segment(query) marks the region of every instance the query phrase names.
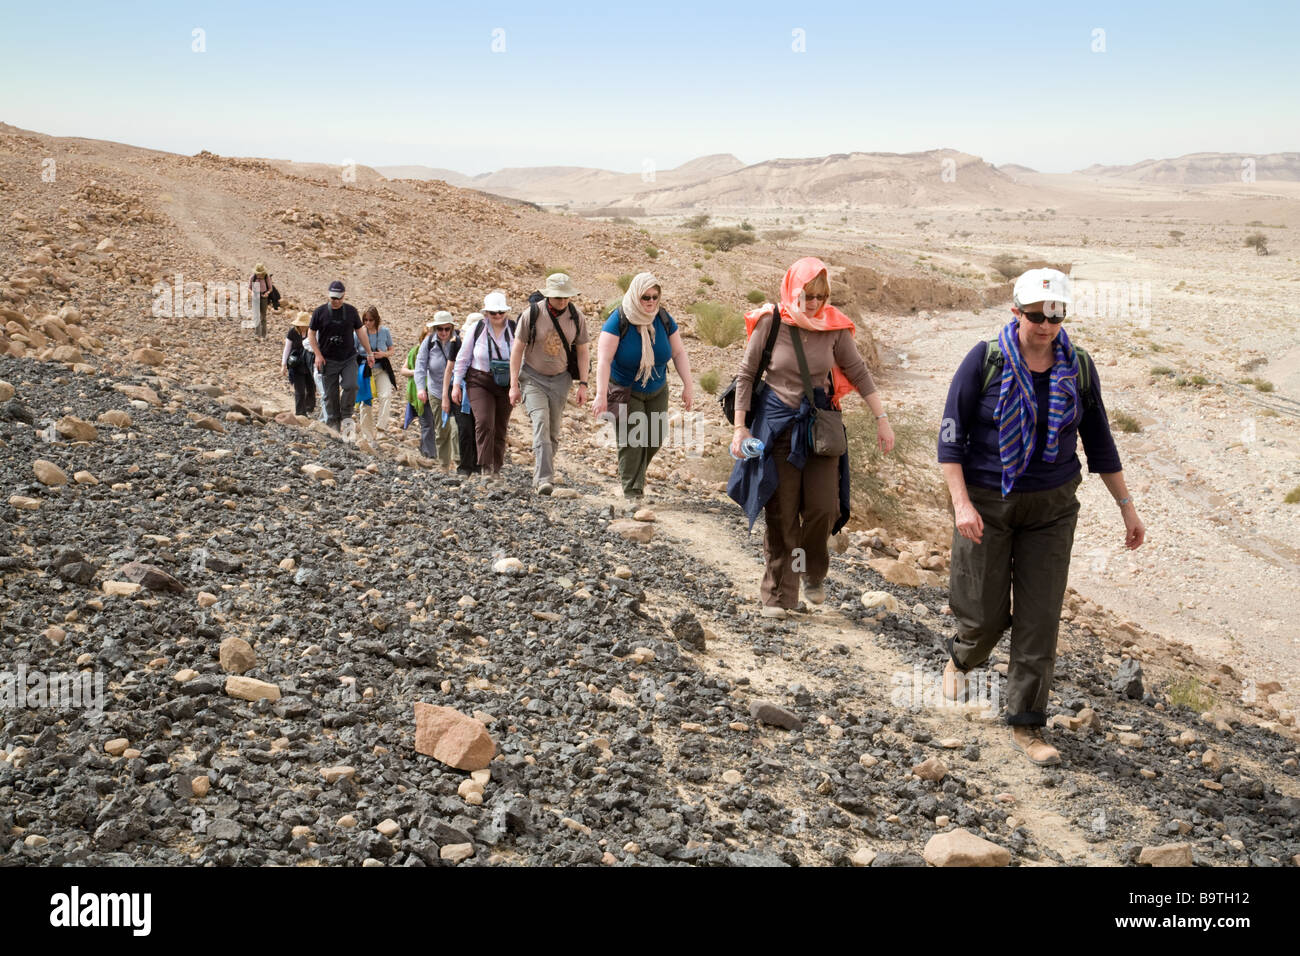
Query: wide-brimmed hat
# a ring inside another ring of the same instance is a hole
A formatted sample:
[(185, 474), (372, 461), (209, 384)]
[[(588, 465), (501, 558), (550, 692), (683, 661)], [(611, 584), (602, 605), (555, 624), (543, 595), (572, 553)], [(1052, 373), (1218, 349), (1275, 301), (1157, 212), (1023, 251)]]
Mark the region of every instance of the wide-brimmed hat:
[(495, 291), (488, 294), (484, 297), (483, 312), (508, 312), (509, 310), (507, 299), (504, 293), (500, 291)]
[(426, 323), (426, 328), (432, 330), (442, 326), (455, 328), (454, 316), (450, 312), (443, 310), (436, 312), (433, 318)]
[(264, 275), (267, 271), (264, 265), (259, 263), (255, 265), (254, 273), (258, 275)]
[(563, 273), (553, 273), (547, 277), (542, 293), (547, 298), (571, 298), (578, 295), (578, 290), (573, 285), (568, 275)]
[(310, 315), (304, 311), (297, 314), (292, 324), (293, 327), (309, 327), (310, 323)]

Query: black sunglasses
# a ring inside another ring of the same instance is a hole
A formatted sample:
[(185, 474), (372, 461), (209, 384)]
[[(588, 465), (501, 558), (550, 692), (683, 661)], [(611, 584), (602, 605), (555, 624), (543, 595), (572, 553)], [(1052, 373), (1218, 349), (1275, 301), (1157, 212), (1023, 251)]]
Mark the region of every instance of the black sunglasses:
[(496, 316), (503, 315), (507, 314), (507, 310), (502, 310), (498, 311), (487, 311), (485, 314), (489, 316)]
[(1046, 320), (1055, 325), (1061, 324), (1064, 320), (1066, 316), (1064, 314), (1057, 316), (1049, 316), (1041, 312), (1031, 312), (1023, 311), (1022, 314), (1024, 318), (1032, 324), (1036, 325), (1041, 324)]

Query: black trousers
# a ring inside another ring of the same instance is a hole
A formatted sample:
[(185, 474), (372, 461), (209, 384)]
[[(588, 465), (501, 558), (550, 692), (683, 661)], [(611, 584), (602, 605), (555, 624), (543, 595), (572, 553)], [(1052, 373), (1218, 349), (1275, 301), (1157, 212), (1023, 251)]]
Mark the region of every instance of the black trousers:
[(314, 378), (310, 373), (294, 373), (290, 372), (290, 380), (294, 390), (295, 400), (295, 414), (310, 418), (315, 416), (316, 412), (317, 393)]
[(459, 452), (459, 462), (458, 473), (465, 475), (477, 473), (479, 470), (474, 417), (472, 413), (464, 413), (457, 409), (455, 413), (457, 425)]

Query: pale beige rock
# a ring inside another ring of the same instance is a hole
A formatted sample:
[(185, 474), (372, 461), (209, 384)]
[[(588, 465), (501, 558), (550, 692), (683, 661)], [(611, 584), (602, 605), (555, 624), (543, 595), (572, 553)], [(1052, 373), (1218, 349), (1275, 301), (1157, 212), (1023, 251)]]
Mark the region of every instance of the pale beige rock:
[(116, 757), (120, 757), (129, 746), (129, 740), (125, 738), (116, 738), (106, 742), (103, 749), (112, 756)]
[(945, 764), (936, 757), (930, 757), (920, 764), (912, 768), (913, 774), (922, 779), (939, 782), (948, 772)]
[(482, 723), (451, 708), (433, 705), (417, 700), (414, 705), (415, 723), (415, 748), (417, 752), (430, 756), (451, 767), (469, 771), (485, 769), (495, 754), (496, 746), (486, 728)]
[(375, 829), (383, 836), (390, 839), (397, 835), (400, 831), (400, 826), (392, 819), (388, 818), (376, 825)]
[(332, 784), (345, 779), (352, 779), (355, 775), (356, 771), (353, 767), (345, 765), (339, 765), (326, 768), (322, 768), (320, 772), (326, 783)]
[(862, 604), (869, 609), (879, 609), (893, 613), (899, 610), (898, 600), (892, 594), (882, 591), (867, 591), (862, 594), (861, 599)]
[(59, 419), (55, 426), (57, 432), (70, 441), (93, 441), (98, 435), (97, 429), (90, 423), (71, 415), (66, 415)]
[(1138, 865), (1148, 865), (1154, 867), (1189, 867), (1193, 866), (1192, 847), (1188, 844), (1169, 844), (1155, 847), (1144, 847), (1139, 854)]
[(232, 636), (224, 639), (219, 646), (219, 659), (221, 668), (229, 674), (242, 674), (256, 667), (257, 657), (251, 646), (248, 642), (238, 637)]
[(78, 484), (95, 485), (100, 484), (98, 480), (90, 471), (81, 470), (74, 473), (74, 481)]
[(63, 628), (53, 625), (51, 625), (42, 632), (43, 636), (52, 643), (57, 645), (63, 643), (66, 638), (66, 632)]
[(97, 418), (98, 422), (120, 428), (128, 428), (133, 424), (133, 420), (130, 414), (123, 410), (114, 410), (103, 411)]
[(857, 867), (870, 867), (872, 863), (878, 855), (876, 851), (865, 847), (857, 850), (851, 857), (852, 866)]
[(134, 595), (141, 590), (141, 585), (137, 583), (124, 581), (105, 581), (102, 585), (102, 590), (105, 595), (126, 596)]
[(198, 672), (190, 668), (185, 668), (173, 674), (173, 680), (178, 683), (186, 683), (198, 677)]
[(202, 608), (208, 608), (219, 602), (217, 596), (209, 592), (201, 591), (197, 595), (197, 603)]
[(656, 521), (656, 515), (654, 511), (648, 508), (637, 509), (633, 516), (633, 520), (642, 522), (651, 523)]
[(225, 691), (229, 696), (250, 701), (255, 701), (260, 699), (279, 700), (281, 695), (279, 687), (275, 684), (238, 675), (232, 674), (226, 680)]
[(655, 531), (653, 524), (634, 520), (621, 519), (611, 522), (609, 526), (610, 531), (628, 540), (643, 544), (648, 543), (653, 539)]
[(498, 574), (522, 574), (526, 570), (524, 565), (518, 558), (512, 557), (506, 557), (500, 559), (493, 563), (492, 568), (493, 573)]
[(869, 560), (867, 564), (888, 582), (905, 586), (917, 587), (921, 584), (922, 580), (916, 568), (889, 557), (881, 557)]
[(41, 507), (41, 500), (25, 496), (15, 495), (11, 495), (8, 500), (9, 505), (18, 510), (35, 511)]
[(16, 391), (13, 385), (6, 381), (0, 381), (0, 402), (4, 402), (9, 400), (15, 395)]
[(440, 859), (454, 863), (458, 863), (474, 855), (474, 847), (472, 843), (462, 843), (458, 844), (450, 844), (440, 847), (439, 852)]
[(195, 777), (191, 781), (191, 787), (194, 797), (201, 799), (207, 795), (210, 789), (211, 783), (210, 779), (205, 775)]
[(147, 365), (156, 367), (164, 364), (166, 357), (165, 353), (157, 349), (146, 347), (142, 347), (134, 350), (130, 353), (131, 360)]
[(317, 481), (323, 481), (334, 478), (333, 472), (324, 466), (316, 463), (309, 463), (301, 467), (301, 472), (311, 478)]
[(927, 863), (937, 867), (1004, 867), (1010, 862), (1011, 854), (1007, 849), (984, 839), (965, 829), (957, 829), (933, 835), (926, 844), (923, 855)]

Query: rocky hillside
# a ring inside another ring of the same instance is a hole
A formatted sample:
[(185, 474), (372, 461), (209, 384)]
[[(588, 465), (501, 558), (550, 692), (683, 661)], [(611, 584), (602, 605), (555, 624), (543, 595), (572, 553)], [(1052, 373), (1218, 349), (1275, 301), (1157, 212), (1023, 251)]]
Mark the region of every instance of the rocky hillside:
[(503, 485), (468, 483), (366, 455), (286, 416), (277, 422), (211, 386), (181, 385), (159, 377), (63, 376), (55, 365), (0, 358), (0, 471), (10, 495), (0, 515), (0, 589), (10, 610), (0, 627), (5, 668), (50, 676), (85, 671), (103, 678), (104, 710), (20, 706), (0, 712), (0, 860), (7, 863), (373, 865), (922, 865), (1200, 862), (1275, 865), (1296, 856), (1296, 743), (1222, 710), (1203, 719), (1166, 699), (1167, 659), (1228, 690), (1235, 680), (1072, 597), (1051, 718), (1066, 765), (1040, 771), (1012, 752), (988, 708), (935, 706), (932, 686), (951, 627), (944, 591), (900, 574), (913, 543), (857, 535), (833, 566), (827, 607), (794, 623), (763, 622), (735, 571), (757, 557), (733, 510), (668, 496), (634, 521), (612, 514), (602, 483), (575, 469), (552, 500), (518, 495), (528, 465), (509, 465)]

